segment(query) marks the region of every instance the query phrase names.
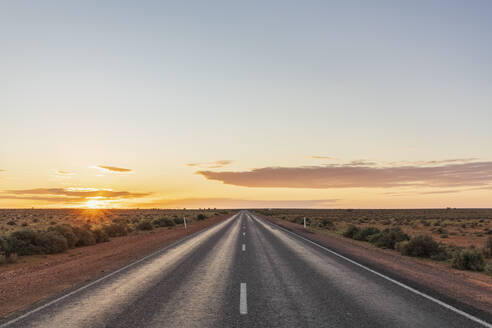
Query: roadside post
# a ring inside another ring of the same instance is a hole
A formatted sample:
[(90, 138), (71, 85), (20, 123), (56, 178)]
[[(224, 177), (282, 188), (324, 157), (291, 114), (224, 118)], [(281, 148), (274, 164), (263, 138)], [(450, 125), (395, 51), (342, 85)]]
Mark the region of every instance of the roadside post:
[(304, 217), (304, 229), (306, 229), (306, 217)]
[(187, 229), (186, 217), (184, 216), (183, 218), (184, 222), (184, 227), (186, 231)]

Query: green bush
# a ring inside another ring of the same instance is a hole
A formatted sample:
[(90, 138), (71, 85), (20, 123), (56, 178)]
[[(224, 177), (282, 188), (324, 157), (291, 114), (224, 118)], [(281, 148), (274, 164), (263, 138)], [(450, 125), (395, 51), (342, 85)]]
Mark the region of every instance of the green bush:
[(54, 227), (51, 227), (47, 230), (51, 231), (55, 231), (60, 234), (66, 239), (68, 248), (73, 248), (77, 245), (78, 240), (77, 236), (73, 233), (72, 227), (69, 225), (65, 224), (63, 225), (58, 225)]
[(431, 237), (427, 235), (420, 235), (410, 239), (407, 244), (401, 244), (400, 248), (400, 252), (404, 255), (418, 257), (431, 257), (439, 252), (439, 244)]
[(385, 229), (379, 233), (374, 235), (370, 236), (369, 241), (376, 246), (381, 248), (394, 249), (396, 244), (405, 240), (409, 240), (409, 236), (402, 231), (399, 227), (389, 229)]
[(74, 227), (72, 229), (74, 234), (77, 236), (78, 240), (75, 247), (95, 245), (96, 241), (93, 232), (86, 228)]
[(4, 237), (0, 237), (0, 254), (2, 255), (6, 255), (4, 256), (9, 257), (12, 252), (12, 248), (10, 242), (9, 244), (9, 239), (8, 239)]
[(169, 227), (174, 226), (176, 225), (175, 221), (170, 219), (166, 217), (160, 217), (162, 218), (155, 219), (153, 222), (154, 225), (158, 227)]
[(30, 230), (20, 230), (11, 233), (7, 240), (7, 242), (9, 245), (11, 253), (15, 253), (21, 256), (28, 255), (42, 254), (44, 251), (43, 247), (39, 245), (40, 239), (40, 233)]
[(96, 243), (109, 242), (109, 237), (108, 235), (103, 229), (99, 228), (97, 229), (92, 230)]
[(64, 252), (68, 249), (68, 245), (67, 240), (64, 236), (59, 233), (55, 231), (47, 231), (40, 234), (39, 238), (37, 242), (43, 249), (43, 253), (52, 254)]
[(378, 228), (374, 227), (367, 227), (360, 229), (358, 232), (354, 234), (352, 238), (356, 240), (364, 241), (368, 241), (368, 238), (373, 235), (379, 234), (380, 232), (380, 230)]
[(143, 220), (145, 221), (141, 221), (137, 226), (137, 229), (140, 230), (152, 230), (155, 228), (149, 220)]
[(181, 218), (175, 217), (177, 218), (173, 218), (173, 221), (175, 225), (184, 224), (184, 220), (185, 219)]
[(482, 254), (476, 250), (472, 249), (462, 250), (456, 253), (453, 259), (452, 264), (453, 267), (458, 269), (465, 270), (479, 271), (483, 271), (485, 267), (485, 263), (484, 258)]
[(207, 219), (207, 216), (203, 214), (199, 214), (196, 216), (196, 220), (199, 221)]
[(112, 223), (112, 224), (104, 226), (103, 229), (109, 237), (114, 237), (125, 236), (128, 234), (129, 230), (128, 226), (124, 223)]
[(445, 261), (451, 259), (453, 256), (453, 251), (450, 252), (448, 248), (450, 248), (453, 246), (445, 246), (441, 244), (440, 244), (436, 253), (430, 256), (431, 259), (435, 261)]
[(347, 226), (345, 231), (343, 232), (343, 236), (349, 238), (354, 238), (354, 237), (360, 230), (359, 228), (351, 224)]
[(332, 220), (328, 219), (324, 219), (320, 221), (319, 226), (326, 229), (333, 230), (335, 229), (335, 225)]
[(492, 236), (488, 236), (485, 243), (484, 252), (485, 256), (488, 258), (492, 257)]

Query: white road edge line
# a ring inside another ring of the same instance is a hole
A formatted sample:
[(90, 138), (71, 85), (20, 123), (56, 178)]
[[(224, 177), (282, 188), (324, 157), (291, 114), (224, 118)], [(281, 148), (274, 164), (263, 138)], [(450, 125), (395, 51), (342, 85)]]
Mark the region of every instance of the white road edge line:
[(246, 249), (246, 245), (244, 244), (242, 244), (242, 251), (245, 251)]
[[(215, 224), (191, 234), (164, 247), (138, 260), (116, 270), (110, 273), (71, 292), (49, 302), (30, 311), (29, 311), (22, 315), (0, 325), (0, 328), (4, 328), (33, 314), (62, 300), (80, 292), (102, 281), (127, 269), (160, 253), (160, 252), (164, 252), (173, 247), (199, 234), (204, 232), (221, 223), (226, 221), (222, 221), (222, 222)], [(234, 214), (231, 218), (232, 219), (239, 214)]]
[(247, 290), (246, 283), (240, 283), (240, 314), (243, 315), (247, 314)]
[[(448, 304), (425, 293), (419, 291), (407, 285), (387, 276), (372, 269), (340, 254), (323, 246), (304, 237), (288, 230), (279, 225), (268, 222), (269, 223), (288, 233), (293, 235), (322, 249), (357, 266), (366, 270), (401, 287), (409, 291), (421, 296), (446, 308), (469, 319), (486, 327), (492, 328), (492, 324), (489, 323), (470, 314), (456, 308)], [(257, 217), (252, 215), (257, 219), (264, 220)]]

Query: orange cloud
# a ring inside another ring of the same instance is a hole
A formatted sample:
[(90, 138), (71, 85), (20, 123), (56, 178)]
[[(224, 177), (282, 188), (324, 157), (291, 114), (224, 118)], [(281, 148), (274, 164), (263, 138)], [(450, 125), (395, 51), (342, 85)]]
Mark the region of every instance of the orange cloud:
[(130, 173), (134, 171), (132, 169), (122, 168), (114, 166), (98, 165), (95, 167), (109, 172), (124, 173)]
[(379, 187), (404, 187), (408, 186), (419, 187), (452, 187), (475, 186), (487, 186), (492, 185), (492, 162), (476, 162), (472, 163), (451, 164), (436, 166), (396, 166), (376, 167), (359, 163), (336, 165), (297, 167), (268, 167), (239, 172), (228, 172), (198, 171), (197, 173), (210, 180), (217, 180), (226, 184), (249, 187), (296, 188), (343, 188), (366, 187), (370, 188)]
[(57, 170), (56, 173), (57, 175), (62, 176), (70, 176), (74, 175), (74, 173), (69, 171), (63, 170)]
[(105, 200), (116, 200), (142, 198), (150, 195), (153, 193), (141, 193), (125, 191), (115, 191), (108, 189), (86, 188), (35, 188), (37, 189), (15, 190), (7, 190), (0, 194), (0, 199), (25, 200), (40, 201), (44, 201), (58, 203), (82, 203), (92, 198), (99, 198)]
[(210, 162), (192, 163), (188, 163), (187, 166), (194, 167), (213, 168), (220, 168), (229, 165), (234, 161), (230, 160), (217, 160), (219, 161)]

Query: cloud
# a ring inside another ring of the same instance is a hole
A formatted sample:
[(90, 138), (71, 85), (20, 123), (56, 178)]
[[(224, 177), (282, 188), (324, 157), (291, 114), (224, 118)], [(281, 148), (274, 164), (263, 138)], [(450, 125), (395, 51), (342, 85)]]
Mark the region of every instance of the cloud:
[(0, 169), (0, 172), (5, 172), (7, 170)]
[(12, 199), (53, 202), (58, 203), (82, 203), (92, 198), (96, 198), (104, 200), (112, 200), (133, 199), (146, 197), (151, 195), (153, 193), (143, 193), (124, 191), (115, 191), (108, 189), (86, 188), (38, 188), (34, 189), (14, 190), (8, 190), (0, 193), (0, 199)]
[(119, 173), (132, 173), (133, 171), (132, 169), (122, 168), (114, 166), (98, 165), (95, 167), (98, 168), (108, 172)]
[(22, 196), (4, 195), (0, 195), (0, 199), (22, 200), (41, 201), (59, 203), (81, 202), (85, 201), (85, 199), (80, 199), (82, 200), (72, 198), (70, 197), (54, 197), (32, 196)]
[(62, 170), (57, 170), (56, 173), (57, 175), (62, 176), (70, 176), (74, 175), (74, 173), (70, 171)]
[(478, 160), (477, 158), (459, 158), (455, 159), (434, 160), (430, 161), (409, 161), (391, 162), (388, 164), (393, 165), (401, 166), (404, 165), (414, 165), (418, 166), (437, 165), (445, 164), (460, 163), (467, 163), (472, 162)]
[(468, 189), (464, 190), (444, 190), (430, 191), (420, 192), (417, 194), (424, 195), (441, 194), (458, 193), (463, 191), (470, 190)]
[(217, 180), (226, 184), (249, 187), (294, 188), (348, 188), (363, 187), (367, 188), (416, 187), (453, 187), (488, 186), (492, 184), (492, 162), (474, 162), (470, 163), (451, 164), (436, 166), (418, 166), (414, 165), (396, 166), (385, 166), (379, 167), (347, 164), (339, 165), (312, 166), (304, 167), (268, 167), (254, 169), (250, 171), (228, 172), (198, 171), (197, 173), (210, 180)]
[(213, 168), (220, 168), (229, 165), (234, 162), (231, 160), (217, 160), (219, 161), (209, 162), (189, 163), (186, 165), (192, 167)]
[(117, 198), (133, 198), (144, 197), (149, 195), (152, 193), (136, 193), (125, 191), (115, 191), (108, 189), (84, 188), (36, 188), (38, 189), (16, 190), (10, 190), (5, 192), (10, 194), (33, 195), (56, 195), (60, 196), (81, 197), (94, 197)]
[(333, 157), (327, 156), (311, 156), (311, 158), (316, 159), (331, 160), (336, 160), (338, 159)]
[(244, 199), (222, 198), (184, 198), (182, 199), (162, 199), (144, 203), (137, 204), (134, 206), (143, 207), (184, 208), (322, 208), (331, 206), (339, 200), (335, 199), (305, 200), (252, 200)]

